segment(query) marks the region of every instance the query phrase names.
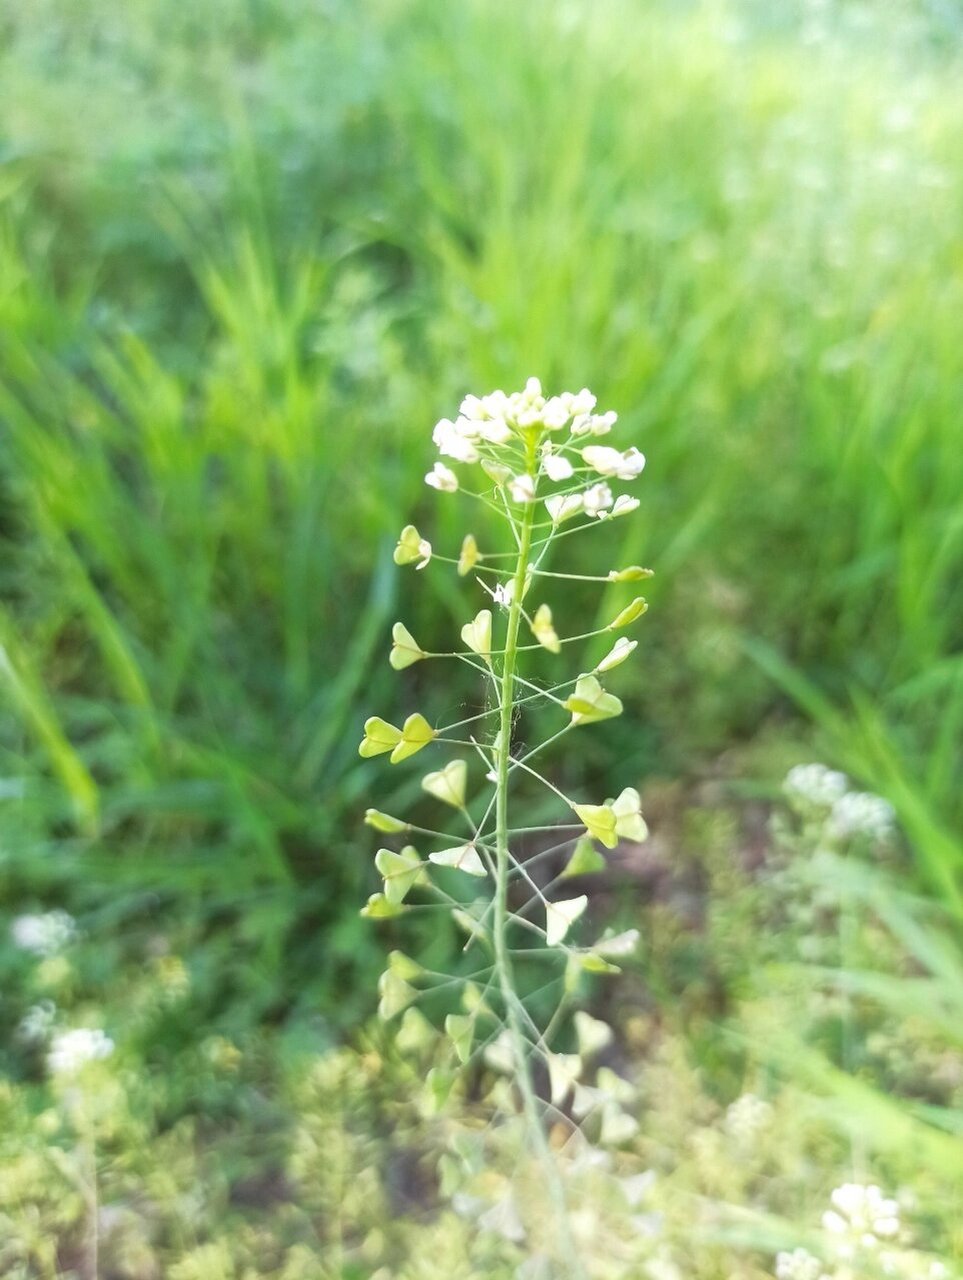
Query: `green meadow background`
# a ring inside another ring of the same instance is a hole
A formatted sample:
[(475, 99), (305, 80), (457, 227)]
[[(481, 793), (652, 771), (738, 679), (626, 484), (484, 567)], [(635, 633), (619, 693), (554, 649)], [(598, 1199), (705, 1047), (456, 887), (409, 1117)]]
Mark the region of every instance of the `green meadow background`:
[[(906, 841), (889, 898), (939, 910), (951, 941), (963, 915), (963, 238), (963, 11), (957, 3), (697, 3), (470, 0), (126, 0), (7, 0), (0, 8), (0, 848), (5, 914), (65, 906), (84, 931), (74, 992), (118, 1018), (146, 948), (163, 935), (190, 973), (191, 1000), (127, 1047), (150, 1075), (175, 1077), (179, 1054), (201, 1038), (269, 1035), (314, 1052), (352, 1036), (373, 1011), (386, 938), (357, 912), (375, 882), (362, 810), (410, 805), (418, 783), (357, 758), (365, 715), (448, 714), (470, 687), (387, 668), (390, 625), (398, 616), (431, 645), (463, 621), (465, 591), (437, 564), (415, 578), (390, 563), (398, 529), (413, 520), (439, 548), (461, 542), (465, 507), (424, 487), (432, 425), (470, 391), (513, 390), (534, 373), (551, 389), (590, 387), (648, 457), (638, 515), (607, 533), (610, 560), (655, 568), (637, 658), (611, 679), (627, 713), (552, 766), (569, 781), (678, 787), (723, 774), (729, 794), (757, 805), (774, 796), (788, 765), (820, 758), (893, 803)], [(615, 587), (558, 602), (561, 624), (612, 612)], [(4, 1024), (16, 1025), (21, 957), (0, 941)], [(960, 1007), (961, 953), (948, 940), (941, 1009)], [(30, 1074), (10, 1048), (4, 1070), (29, 1084)]]

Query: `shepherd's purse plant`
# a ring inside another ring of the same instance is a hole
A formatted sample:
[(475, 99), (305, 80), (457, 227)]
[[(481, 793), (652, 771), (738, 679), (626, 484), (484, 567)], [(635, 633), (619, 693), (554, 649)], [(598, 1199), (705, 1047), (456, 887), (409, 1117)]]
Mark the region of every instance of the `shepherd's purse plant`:
[[(594, 1131), (600, 1143), (617, 1143), (632, 1135), (634, 1120), (623, 1111), (624, 1083), (602, 1068), (590, 1084), (590, 1061), (610, 1036), (608, 1027), (575, 1008), (582, 975), (617, 971), (615, 961), (635, 950), (636, 931), (584, 941), (578, 935), (588, 896), (565, 891), (570, 879), (605, 868), (603, 849), (647, 838), (638, 792), (628, 785), (615, 798), (568, 796), (533, 765), (536, 757), (566, 736), (621, 714), (622, 702), (601, 683), (607, 673), (630, 657), (638, 642), (626, 633), (648, 607), (638, 595), (600, 629), (559, 636), (547, 594), (571, 581), (634, 583), (652, 575), (638, 564), (586, 576), (549, 568), (551, 551), (563, 540), (632, 514), (640, 500), (612, 486), (638, 479), (646, 460), (635, 447), (621, 450), (599, 441), (616, 425), (616, 413), (599, 413), (589, 390), (546, 397), (535, 377), (519, 393), (466, 397), (455, 420), (441, 419), (432, 436), (443, 459), (435, 462), (425, 481), (447, 499), (457, 493), (493, 513), (505, 532), (500, 545), (485, 545), (467, 531), (456, 555), (440, 555), (413, 524), (402, 529), (393, 559), (419, 571), (439, 561), (474, 579), (488, 600), (460, 630), (461, 645), (446, 653), (427, 650), (401, 621), (395, 623), (389, 661), (399, 671), (429, 659), (472, 666), (484, 684), (483, 710), (450, 724), (435, 726), (421, 713), (410, 714), (400, 727), (376, 715), (365, 722), (361, 756), (387, 755), (397, 765), (433, 745), (445, 750), (445, 758), (422, 778), (421, 786), (457, 824), (455, 832), (421, 826), (371, 807), (365, 822), (401, 847), (380, 847), (374, 858), (384, 888), (369, 899), (363, 914), (381, 920), (428, 902), (452, 912), (480, 966), (459, 979), (432, 972), (401, 952), (392, 952), (380, 983), (380, 1012), (387, 1020), (403, 1013), (427, 992), (461, 1001), (444, 1021), (456, 1060), (465, 1065), (480, 1055), (515, 1086), (533, 1152), (545, 1162), (548, 1186), (559, 1224), (559, 1252), (568, 1273), (583, 1274), (567, 1234), (564, 1181), (546, 1135), (552, 1116)], [(561, 811), (559, 824), (527, 824), (516, 814), (518, 783), (530, 778), (549, 790)], [(537, 745), (516, 746), (515, 730), (521, 711), (546, 700), (558, 712), (559, 727)], [(562, 669), (566, 647), (608, 633), (613, 644), (591, 671), (570, 674)], [(539, 982), (520, 981), (522, 966), (538, 966)], [(546, 677), (524, 665), (534, 659), (558, 673)], [(561, 868), (549, 883), (539, 883), (543, 865)], [(542, 843), (533, 856), (526, 846), (534, 839)]]

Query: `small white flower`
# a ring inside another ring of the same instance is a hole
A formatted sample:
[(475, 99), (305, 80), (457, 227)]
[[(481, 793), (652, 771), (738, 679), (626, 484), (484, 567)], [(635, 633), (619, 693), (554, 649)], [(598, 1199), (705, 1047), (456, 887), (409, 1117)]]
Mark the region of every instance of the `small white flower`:
[(492, 444), (505, 444), (511, 440), (513, 433), (507, 422), (503, 418), (493, 417), (478, 422), (478, 433), (481, 438)]
[(849, 1183), (836, 1188), (831, 1195), (832, 1209), (823, 1214), (822, 1225), (827, 1232), (845, 1238), (852, 1244), (873, 1249), (881, 1240), (894, 1239), (900, 1232), (899, 1206), (896, 1200), (884, 1197), (878, 1186)]
[(473, 395), (469, 395), (464, 398), (459, 407), (459, 415), (476, 422), (486, 416), (483, 400)]
[(496, 390), (488, 395), (480, 398), (472, 395), (466, 396), (462, 402), (459, 411), (462, 417), (479, 424), (483, 422), (500, 419), (505, 420), (511, 408), (513, 399), (500, 390)]
[(789, 771), (783, 783), (783, 790), (790, 802), (797, 806), (829, 809), (847, 792), (848, 780), (844, 774), (830, 769), (820, 763), (797, 765)]
[(572, 477), (574, 469), (570, 461), (562, 455), (554, 454), (547, 454), (542, 461), (542, 471), (553, 481), (563, 481)]
[(76, 937), (76, 921), (66, 912), (60, 909), (41, 914), (25, 914), (15, 918), (11, 926), (11, 936), (16, 947), (41, 956), (50, 956), (59, 952)]
[(583, 494), (570, 494), (568, 495), (555, 495), (545, 500), (545, 506), (554, 524), (558, 524), (576, 515), (583, 510), (584, 504)]
[(863, 835), (881, 843), (892, 835), (895, 818), (893, 807), (882, 798), (869, 793), (850, 792), (841, 796), (833, 805), (828, 824), (829, 834), (837, 840), (844, 840)]
[(571, 428), (572, 434), (576, 436), (591, 434), (598, 436), (607, 434), (615, 424), (617, 420), (617, 414), (611, 411), (600, 415), (593, 415), (589, 413), (582, 413), (574, 418)]
[(636, 447), (632, 446), (622, 454), (623, 461), (622, 466), (618, 474), (619, 478), (626, 479), (636, 478), (645, 467), (645, 457)]
[(600, 482), (586, 490), (582, 496), (584, 510), (589, 517), (597, 517), (613, 505), (613, 497), (610, 487), (604, 482)]
[(623, 452), (607, 446), (588, 446), (581, 451), (582, 459), (596, 471), (605, 476), (628, 480), (636, 478), (645, 467), (645, 457), (635, 446)]
[(579, 392), (574, 394), (568, 393), (568, 408), (573, 416), (579, 416), (589, 414), (595, 408), (597, 401), (595, 396), (585, 387)]
[(508, 483), (508, 490), (511, 497), (516, 503), (530, 503), (536, 500), (535, 483), (533, 477), (524, 473), (511, 478)]
[(791, 1252), (783, 1251), (778, 1254), (776, 1260), (776, 1272), (777, 1280), (829, 1280), (824, 1272), (820, 1260), (804, 1249), (798, 1248)]
[(80, 1071), (87, 1063), (107, 1058), (114, 1050), (114, 1042), (100, 1029), (80, 1028), (64, 1032), (54, 1037), (47, 1059), (48, 1068), (53, 1075), (72, 1075)]
[(459, 418), (456, 424), (445, 418), (436, 423), (432, 438), (442, 455), (451, 457), (458, 461), (469, 463), (478, 461), (479, 455), (472, 442), (476, 437), (475, 425), (464, 418)]
[(45, 1041), (51, 1033), (56, 1017), (56, 1007), (52, 1001), (44, 1000), (39, 1003), (30, 1007), (21, 1019), (17, 1027), (18, 1034), (22, 1040), (34, 1044)]
[(450, 469), (440, 462), (436, 462), (432, 471), (425, 476), (425, 483), (439, 491), (454, 492), (459, 488), (457, 476)]
[(547, 430), (556, 431), (564, 429), (569, 423), (571, 416), (566, 397), (562, 395), (548, 399), (542, 411), (542, 422)]
[(742, 1094), (727, 1109), (724, 1122), (725, 1129), (738, 1143), (747, 1146), (771, 1123), (773, 1111), (772, 1106), (764, 1100), (751, 1093)]

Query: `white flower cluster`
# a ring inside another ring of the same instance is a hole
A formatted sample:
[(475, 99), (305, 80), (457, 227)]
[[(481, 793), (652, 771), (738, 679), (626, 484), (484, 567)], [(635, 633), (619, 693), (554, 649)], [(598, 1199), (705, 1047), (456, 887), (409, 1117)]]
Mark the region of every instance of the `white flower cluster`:
[(830, 1280), (824, 1271), (820, 1260), (803, 1248), (797, 1248), (791, 1251), (782, 1251), (776, 1256), (776, 1280)]
[(878, 842), (884, 842), (892, 835), (895, 819), (893, 807), (884, 799), (871, 793), (847, 792), (833, 806), (828, 825), (829, 834), (838, 841), (845, 841), (861, 835)]
[[(457, 419), (441, 419), (434, 428), (433, 440), (442, 456), (461, 463), (480, 463), (490, 479), (503, 488), (514, 503), (523, 504), (536, 501), (539, 475), (556, 484), (569, 480), (579, 473), (590, 477), (585, 487), (547, 497), (544, 503), (554, 524), (581, 513), (597, 519), (627, 514), (640, 504), (625, 494), (615, 499), (607, 480), (634, 480), (645, 467), (645, 456), (635, 447), (622, 451), (605, 445), (581, 444), (584, 438), (606, 435), (618, 419), (614, 412), (595, 413), (596, 398), (588, 389), (546, 398), (538, 378), (530, 378), (523, 391), (508, 394), (499, 390), (482, 397), (468, 396), (462, 401)], [(445, 493), (459, 489), (458, 476), (441, 460), (425, 478), (427, 484)], [(538, 467), (518, 464), (526, 461), (535, 442), (538, 448)]]
[(821, 1217), (826, 1240), (823, 1251), (828, 1260), (829, 1272), (824, 1263), (803, 1247), (777, 1254), (775, 1270), (777, 1280), (863, 1280), (867, 1275), (892, 1277), (896, 1280), (950, 1280), (950, 1272), (944, 1263), (934, 1257), (905, 1246), (906, 1236), (900, 1220), (899, 1207), (895, 1199), (885, 1197), (878, 1186), (849, 1183), (836, 1188), (831, 1195), (831, 1208)]
[(46, 957), (58, 953), (76, 937), (76, 925), (72, 917), (62, 909), (41, 914), (25, 914), (15, 918), (11, 926), (12, 940), (18, 948)]
[(529, 378), (523, 391), (509, 394), (499, 390), (482, 397), (469, 395), (462, 401), (456, 421), (441, 419), (432, 436), (441, 453), (464, 462), (479, 461), (478, 443), (507, 444), (525, 431), (535, 428), (555, 433), (567, 429), (575, 436), (606, 434), (617, 421), (615, 413), (593, 414), (597, 398), (587, 389), (574, 393), (564, 392), (558, 396), (545, 398), (538, 378)]
[(828, 810), (848, 792), (848, 779), (843, 773), (829, 769), (821, 764), (813, 763), (796, 766), (789, 771), (783, 783), (783, 790), (790, 802), (798, 806)]
[(836, 1251), (840, 1257), (851, 1257), (858, 1249), (875, 1249), (884, 1241), (893, 1241), (900, 1233), (899, 1207), (894, 1199), (884, 1197), (879, 1186), (849, 1183), (836, 1188), (831, 1195), (832, 1208), (823, 1215), (822, 1222), (823, 1228), (836, 1238)]
[(39, 1003), (30, 1007), (20, 1020), (17, 1030), (19, 1037), (24, 1041), (30, 1044), (38, 1044), (46, 1041), (52, 1031), (57, 1012), (56, 1007), (52, 1001), (44, 1000)]
[(772, 1105), (752, 1093), (746, 1093), (737, 1098), (727, 1109), (724, 1121), (725, 1131), (741, 1145), (748, 1146), (771, 1123), (773, 1112)]
[(54, 1037), (47, 1059), (48, 1068), (51, 1074), (65, 1076), (74, 1075), (90, 1062), (105, 1059), (111, 1055), (114, 1049), (114, 1042), (100, 1029), (79, 1028), (61, 1033)]
[(842, 842), (862, 836), (881, 844), (892, 836), (895, 823), (895, 812), (887, 801), (873, 794), (849, 790), (849, 781), (844, 774), (817, 763), (794, 766), (783, 781), (783, 790), (791, 806), (804, 815), (815, 814), (825, 820), (825, 833), (832, 841)]

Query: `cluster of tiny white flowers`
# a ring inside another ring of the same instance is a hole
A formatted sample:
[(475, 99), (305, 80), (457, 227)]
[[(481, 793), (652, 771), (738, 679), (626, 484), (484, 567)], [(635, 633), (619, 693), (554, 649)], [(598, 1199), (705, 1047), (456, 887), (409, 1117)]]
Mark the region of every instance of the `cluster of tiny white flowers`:
[(820, 1260), (803, 1248), (797, 1248), (791, 1251), (783, 1251), (778, 1253), (776, 1261), (776, 1280), (829, 1280)]
[(44, 1000), (28, 1009), (18, 1024), (17, 1033), (22, 1040), (30, 1044), (36, 1044), (46, 1041), (51, 1033), (56, 1017), (56, 1007), (52, 1001)]
[(871, 793), (848, 792), (833, 805), (828, 824), (828, 832), (832, 838), (841, 841), (863, 836), (878, 842), (884, 842), (892, 836), (895, 819), (893, 807), (885, 800)]
[(837, 1239), (837, 1251), (841, 1257), (851, 1256), (857, 1248), (874, 1249), (883, 1241), (893, 1241), (900, 1233), (899, 1207), (896, 1200), (884, 1197), (879, 1186), (848, 1183), (835, 1189), (831, 1195), (832, 1208), (823, 1214), (822, 1227)]
[(895, 823), (895, 813), (888, 801), (870, 793), (850, 791), (847, 776), (817, 763), (794, 766), (783, 781), (783, 790), (791, 806), (804, 815), (815, 813), (825, 821), (825, 833), (830, 840), (841, 842), (863, 836), (881, 844), (891, 838)]
[[(645, 467), (645, 457), (635, 446), (623, 451), (605, 445), (581, 444), (582, 438), (606, 435), (618, 420), (615, 412), (595, 413), (596, 398), (587, 388), (546, 398), (538, 378), (529, 378), (523, 391), (507, 394), (500, 389), (480, 398), (471, 394), (462, 401), (457, 419), (441, 419), (434, 428), (433, 439), (441, 456), (462, 463), (480, 463), (490, 479), (503, 488), (512, 502), (523, 504), (537, 501), (537, 477), (525, 471), (517, 473), (511, 465), (511, 450), (499, 455), (499, 449), (547, 433), (539, 445), (538, 474), (557, 484), (571, 479), (577, 471), (594, 473), (584, 490), (555, 494), (545, 499), (546, 510), (555, 525), (580, 513), (600, 520), (630, 513), (640, 504), (625, 494), (615, 498), (607, 480), (635, 480)], [(455, 492), (459, 487), (458, 475), (444, 462), (437, 461), (425, 478), (427, 484), (441, 492)]]
[(821, 809), (829, 809), (848, 792), (848, 779), (843, 773), (829, 769), (821, 763), (797, 765), (789, 771), (783, 783), (783, 790), (790, 802), (797, 806)]
[(831, 1208), (821, 1216), (825, 1239), (824, 1249), (831, 1269), (828, 1274), (822, 1261), (803, 1248), (780, 1252), (776, 1257), (775, 1273), (778, 1280), (860, 1280), (868, 1273), (892, 1277), (896, 1280), (950, 1280), (950, 1272), (944, 1263), (934, 1257), (904, 1246), (908, 1237), (902, 1226), (897, 1200), (884, 1196), (879, 1186), (849, 1183), (836, 1188), (831, 1195)]
[(567, 393), (545, 399), (538, 378), (529, 378), (524, 391), (508, 394), (498, 390), (481, 398), (470, 394), (461, 403), (457, 420), (441, 419), (434, 428), (433, 440), (442, 455), (467, 463), (481, 461), (483, 445), (505, 445), (523, 432), (534, 428), (557, 432), (568, 427), (573, 435), (601, 435), (609, 431), (616, 421), (616, 414), (592, 415), (597, 400), (586, 388), (577, 394)]
[(727, 1109), (724, 1122), (725, 1130), (741, 1145), (748, 1145), (771, 1123), (773, 1112), (772, 1106), (766, 1101), (751, 1093), (746, 1093), (737, 1098)]
[(79, 1028), (61, 1033), (54, 1037), (47, 1059), (48, 1070), (54, 1075), (75, 1075), (88, 1063), (109, 1057), (114, 1049), (114, 1042), (101, 1029)]
[(18, 948), (46, 957), (58, 953), (76, 937), (76, 921), (66, 912), (60, 909), (41, 914), (24, 914), (15, 918), (11, 926), (12, 940)]

